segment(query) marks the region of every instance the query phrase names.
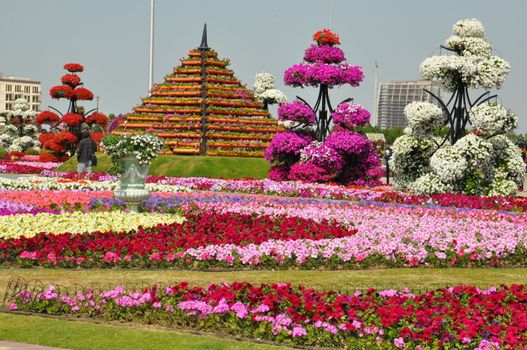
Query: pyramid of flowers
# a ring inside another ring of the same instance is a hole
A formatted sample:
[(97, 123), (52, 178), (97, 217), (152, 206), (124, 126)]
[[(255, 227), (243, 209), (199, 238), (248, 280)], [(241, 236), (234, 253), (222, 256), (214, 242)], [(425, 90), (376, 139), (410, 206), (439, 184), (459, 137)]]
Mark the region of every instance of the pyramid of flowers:
[(165, 77), (165, 81), (152, 87), (150, 96), (142, 99), (142, 104), (134, 108), (133, 112), (126, 115), (124, 119), (112, 133), (122, 135), (146, 132), (154, 133), (163, 138), (165, 142), (164, 154), (260, 157), (275, 134), (283, 129), (264, 107), (262, 102), (255, 97), (253, 91), (245, 87), (235, 76), (233, 70), (229, 69), (229, 59), (218, 59), (218, 54), (210, 48), (190, 50), (187, 57), (181, 60), (181, 64), (173, 69), (173, 73)]

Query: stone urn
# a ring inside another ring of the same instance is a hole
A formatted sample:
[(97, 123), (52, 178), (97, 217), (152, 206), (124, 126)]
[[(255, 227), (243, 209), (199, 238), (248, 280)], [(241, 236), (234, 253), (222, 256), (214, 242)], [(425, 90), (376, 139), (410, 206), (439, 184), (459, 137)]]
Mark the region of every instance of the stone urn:
[(127, 156), (119, 159), (119, 166), (121, 171), (119, 188), (114, 192), (114, 197), (124, 201), (128, 209), (135, 212), (138, 212), (138, 204), (150, 197), (150, 192), (145, 189), (145, 182), (150, 164), (150, 163), (141, 166), (135, 156)]

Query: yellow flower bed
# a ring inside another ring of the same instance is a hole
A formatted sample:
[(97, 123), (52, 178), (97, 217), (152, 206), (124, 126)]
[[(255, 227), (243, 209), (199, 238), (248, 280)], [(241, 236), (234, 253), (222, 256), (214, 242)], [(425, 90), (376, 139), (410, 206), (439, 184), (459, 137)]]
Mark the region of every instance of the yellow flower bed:
[(132, 213), (117, 211), (110, 212), (96, 212), (88, 213), (76, 212), (59, 214), (59, 215), (44, 213), (40, 213), (35, 215), (27, 214), (0, 216), (0, 239), (13, 238), (22, 236), (31, 237), (41, 232), (52, 233), (62, 233), (66, 232), (77, 233), (87, 233), (97, 231), (127, 231), (138, 228), (139, 226), (148, 227), (152, 227), (162, 223), (168, 224), (176, 222), (180, 223), (184, 220), (181, 216), (172, 214)]

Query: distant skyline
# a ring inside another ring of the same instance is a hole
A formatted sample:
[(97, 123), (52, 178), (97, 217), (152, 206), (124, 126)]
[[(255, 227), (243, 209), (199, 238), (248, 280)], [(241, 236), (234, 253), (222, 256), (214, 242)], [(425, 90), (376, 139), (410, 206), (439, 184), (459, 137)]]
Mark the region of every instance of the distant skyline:
[[(161, 82), (190, 50), (199, 46), (203, 24), (208, 23), (208, 45), (217, 51), (221, 58), (229, 58), (237, 77), (252, 88), (256, 72), (267, 71), (275, 76), (278, 88), (285, 92), (290, 101), (298, 95), (310, 101), (316, 100), (316, 89), (284, 87), (283, 73), (289, 66), (301, 62), (304, 50), (312, 43), (311, 36), (317, 30), (329, 27), (332, 16), (334, 31), (340, 35), (341, 45), (350, 64), (363, 66), (365, 79), (359, 88), (347, 86), (331, 90), (331, 97), (335, 104), (350, 96), (373, 113), (375, 60), (379, 65), (379, 81), (419, 80), (419, 64), (427, 57), (439, 53), (439, 47), (452, 33), (452, 25), (459, 19), (475, 17), (482, 21), (496, 54), (510, 62), (512, 70), (502, 89), (498, 90), (500, 101), (519, 116), (519, 132), (527, 132), (527, 107), (524, 101), (527, 96), (527, 47), (524, 35), (527, 31), (527, 22), (524, 18), (527, 8), (527, 2), (520, 0), (501, 1), (475, 0), (437, 2), (417, 0), (394, 1), (388, 0), (357, 1), (333, 0), (333, 12), (331, 16), (331, 1), (289, 0), (268, 0), (264, 2), (235, 0), (214, 1), (210, 0), (180, 1), (156, 0), (154, 82)], [(105, 113), (128, 113), (147, 93), (149, 45), (149, 18), (150, 0), (93, 0), (88, 2), (77, 0), (0, 0), (0, 12), (3, 16), (0, 22), (0, 71), (5, 75), (25, 76), (42, 82), (43, 98), (42, 109), (52, 106), (66, 109), (66, 103), (50, 99), (48, 91), (52, 86), (60, 84), (64, 62), (79, 62), (86, 68), (80, 75), (86, 86), (98, 96), (100, 109)], [(96, 99), (85, 104), (87, 108), (95, 108)]]

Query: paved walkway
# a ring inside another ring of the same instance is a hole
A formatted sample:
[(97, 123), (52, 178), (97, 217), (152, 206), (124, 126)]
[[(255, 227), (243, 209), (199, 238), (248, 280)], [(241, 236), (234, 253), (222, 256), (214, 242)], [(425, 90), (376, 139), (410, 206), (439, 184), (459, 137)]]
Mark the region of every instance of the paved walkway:
[(0, 341), (0, 350), (65, 350), (63, 349), (55, 348), (36, 345), (17, 343), (13, 342)]

